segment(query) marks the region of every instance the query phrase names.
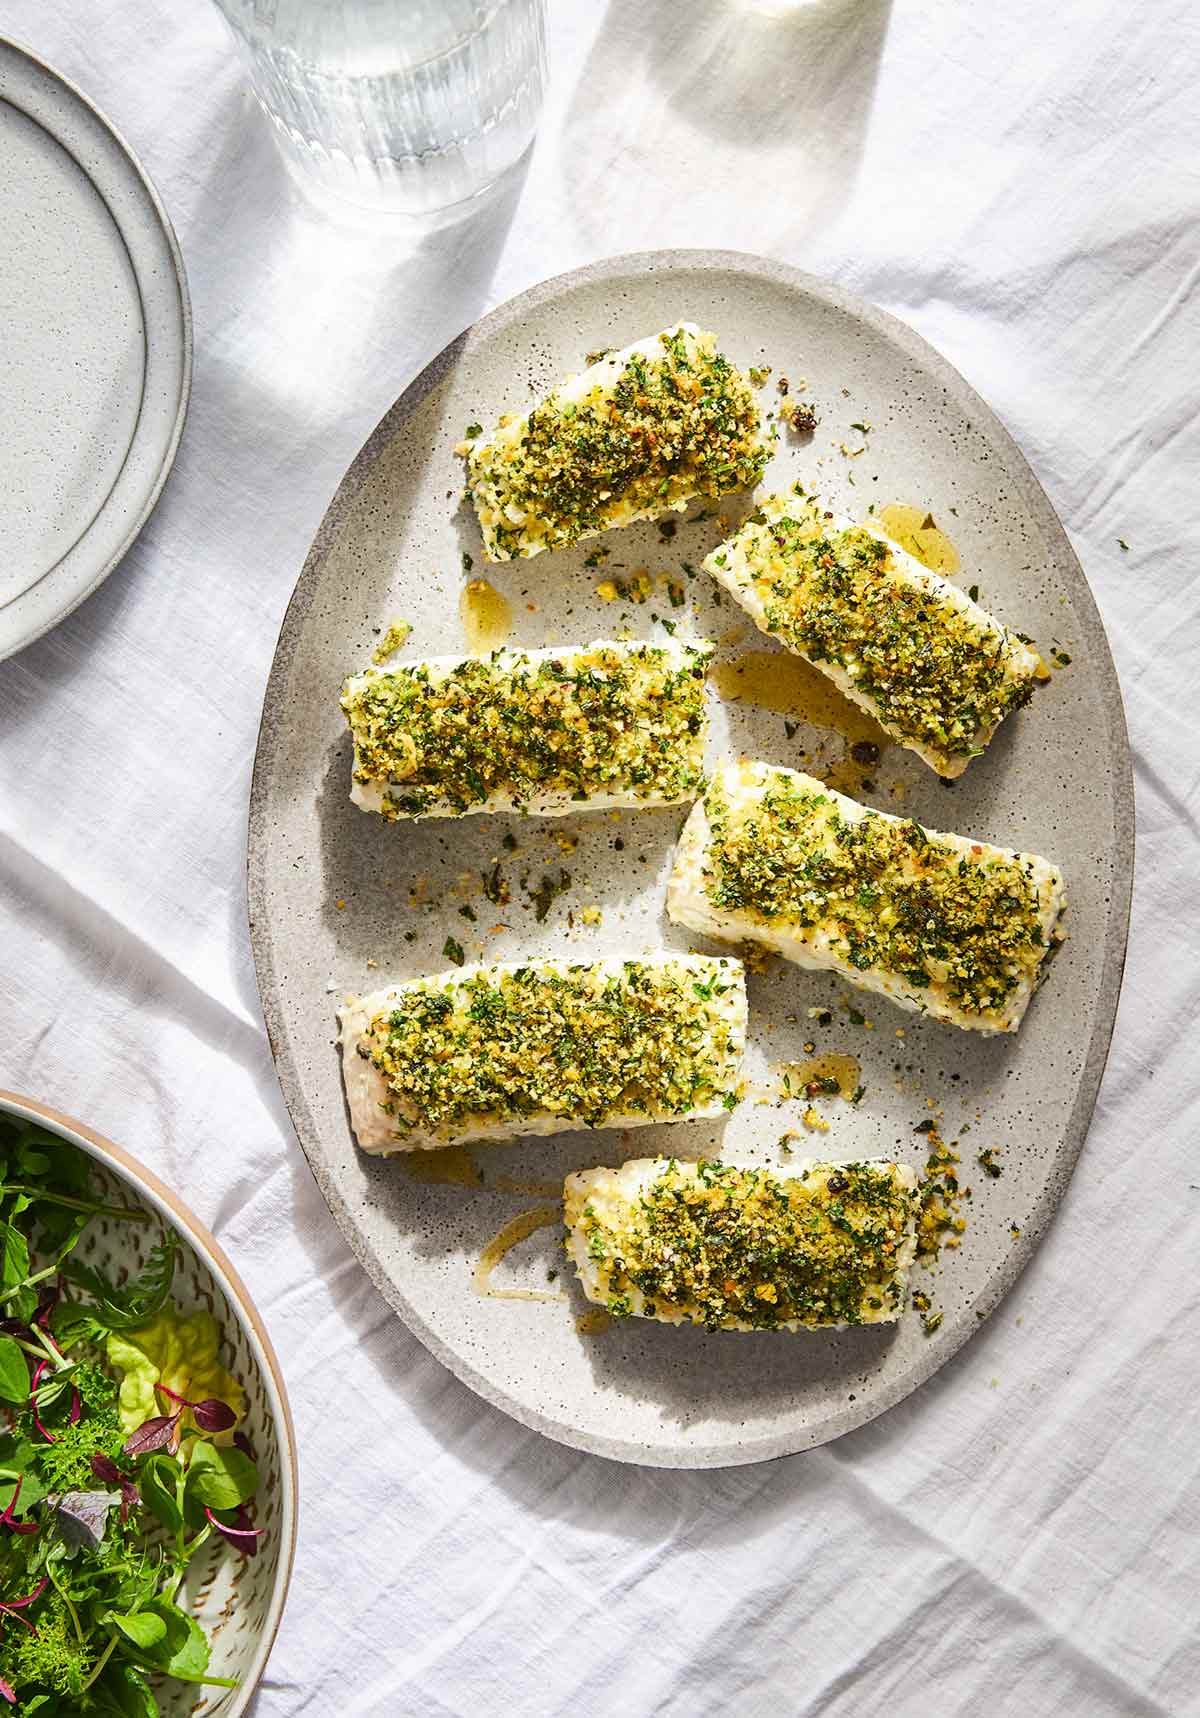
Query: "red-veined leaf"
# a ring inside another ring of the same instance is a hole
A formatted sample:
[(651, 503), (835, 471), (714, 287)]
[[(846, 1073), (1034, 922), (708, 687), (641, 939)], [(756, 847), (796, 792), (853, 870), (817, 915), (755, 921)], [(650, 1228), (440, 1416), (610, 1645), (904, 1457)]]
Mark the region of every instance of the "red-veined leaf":
[(126, 1441), (123, 1447), (124, 1453), (131, 1457), (137, 1457), (169, 1446), (176, 1434), (181, 1413), (177, 1412), (171, 1416), (156, 1416), (144, 1422)]
[(193, 1418), (200, 1429), (212, 1433), (218, 1433), (229, 1429), (235, 1425), (237, 1417), (233, 1409), (225, 1402), (215, 1398), (210, 1398), (192, 1405)]

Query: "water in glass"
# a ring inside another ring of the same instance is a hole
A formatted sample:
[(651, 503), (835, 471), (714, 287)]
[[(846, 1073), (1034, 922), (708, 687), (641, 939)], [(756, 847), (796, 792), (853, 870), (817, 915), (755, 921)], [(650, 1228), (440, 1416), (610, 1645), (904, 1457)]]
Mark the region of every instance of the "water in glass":
[(434, 211), (472, 198), (501, 177), (521, 156), (534, 136), (546, 72), (544, 0), (217, 0), (246, 56), (254, 92), (273, 123), (289, 158), (316, 185), (359, 205), (418, 213)]

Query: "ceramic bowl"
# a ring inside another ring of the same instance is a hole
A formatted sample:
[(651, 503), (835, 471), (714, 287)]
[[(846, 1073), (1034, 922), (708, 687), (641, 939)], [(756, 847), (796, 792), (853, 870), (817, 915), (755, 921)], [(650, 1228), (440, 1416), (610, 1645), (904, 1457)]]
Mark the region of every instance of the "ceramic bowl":
[(209, 1310), (221, 1329), (221, 1361), (245, 1389), (246, 1414), (241, 1426), (253, 1448), (261, 1481), (254, 1505), (256, 1525), (264, 1529), (257, 1556), (246, 1559), (219, 1542), (195, 1560), (185, 1586), (186, 1602), (211, 1641), (210, 1675), (238, 1679), (238, 1688), (226, 1691), (162, 1680), (155, 1689), (163, 1718), (203, 1713), (206, 1718), (236, 1718), (246, 1711), (263, 1671), (279, 1625), (294, 1557), (297, 1477), (293, 1427), (283, 1379), (264, 1325), (245, 1287), (216, 1240), (168, 1187), (119, 1147), (77, 1121), (29, 1099), (0, 1090), (0, 1113), (34, 1122), (70, 1142), (96, 1162), (98, 1182), (105, 1196), (147, 1212), (147, 1224), (92, 1219), (79, 1245), (78, 1258), (119, 1279), (138, 1273), (167, 1228), (173, 1228), (184, 1244), (176, 1269), (174, 1296), (184, 1311)]

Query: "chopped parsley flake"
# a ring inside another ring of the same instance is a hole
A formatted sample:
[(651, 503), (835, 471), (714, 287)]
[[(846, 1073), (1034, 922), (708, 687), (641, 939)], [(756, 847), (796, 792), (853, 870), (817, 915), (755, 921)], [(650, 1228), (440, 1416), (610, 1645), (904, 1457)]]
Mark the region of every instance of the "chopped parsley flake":
[(545, 920), (555, 899), (569, 888), (571, 883), (571, 874), (564, 869), (560, 869), (556, 879), (550, 872), (543, 875), (540, 885), (532, 894), (536, 920), (541, 923)]

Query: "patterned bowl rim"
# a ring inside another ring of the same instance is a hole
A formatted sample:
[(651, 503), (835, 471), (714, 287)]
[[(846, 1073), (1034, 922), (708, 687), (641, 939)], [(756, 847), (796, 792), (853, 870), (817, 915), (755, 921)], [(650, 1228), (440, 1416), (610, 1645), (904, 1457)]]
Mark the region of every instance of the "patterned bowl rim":
[(253, 1659), (224, 1718), (241, 1718), (259, 1683), (279, 1629), (293, 1568), (297, 1531), (298, 1470), (293, 1420), (281, 1369), (264, 1323), (242, 1279), (216, 1239), (188, 1207), (154, 1173), (119, 1146), (80, 1121), (27, 1096), (0, 1088), (0, 1112), (46, 1124), (137, 1189), (164, 1219), (177, 1228), (218, 1279), (260, 1369), (273, 1425), (280, 1445), (280, 1508), (282, 1543), (267, 1614)]

